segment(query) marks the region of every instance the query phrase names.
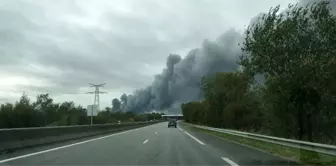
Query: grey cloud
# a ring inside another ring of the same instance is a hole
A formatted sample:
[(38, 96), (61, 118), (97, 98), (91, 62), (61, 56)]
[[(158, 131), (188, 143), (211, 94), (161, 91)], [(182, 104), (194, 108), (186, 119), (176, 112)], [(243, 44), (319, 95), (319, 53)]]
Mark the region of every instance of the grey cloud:
[[(56, 24), (50, 23), (49, 27), (42, 25), (35, 24), (30, 20), (29, 15), (26, 17), (20, 13), (8, 11), (4, 9), (0, 9), (2, 20), (8, 20), (8, 24), (3, 24), (0, 27), (0, 41), (2, 44), (0, 51), (2, 54), (2, 62), (0, 68), (5, 69), (11, 68), (18, 73), (28, 76), (42, 76), (47, 78), (59, 85), (60, 87), (64, 87), (60, 93), (73, 93), (78, 92), (79, 86), (86, 86), (87, 82), (102, 81), (109, 79), (114, 80), (106, 87), (117, 87), (121, 85), (137, 87), (146, 84), (146, 82), (141, 82), (142, 78), (146, 77), (134, 70), (131, 65), (124, 65), (124, 60), (118, 59), (117, 56), (110, 55), (112, 50), (102, 42), (112, 42), (106, 41), (101, 42), (96, 39), (92, 33), (76, 27), (75, 32), (69, 27), (64, 26), (52, 27)], [(22, 70), (21, 66), (26, 66), (31, 63), (35, 63), (59, 69), (63, 72), (60, 76), (53, 76), (54, 73), (35, 75), (39, 73), (33, 72), (29, 72)], [(45, 35), (61, 39), (71, 38), (79, 42), (74, 45), (83, 44), (79, 48), (68, 46), (64, 47), (63, 42), (58, 42), (50, 38), (45, 38)], [(122, 46), (125, 50), (129, 45)], [(21, 89), (27, 89), (27, 87), (21, 87)], [(48, 20), (38, 20), (43, 22)], [(55, 36), (52, 34), (60, 34)], [(132, 51), (132, 48), (127, 48)], [(84, 52), (88, 50), (91, 52)]]
[[(178, 0), (167, 1), (163, 0), (127, 1), (128, 5), (133, 7), (132, 11), (122, 13), (113, 9), (101, 12), (100, 16), (90, 22), (86, 22), (86, 17), (91, 17), (81, 3), (92, 1), (61, 0), (56, 2), (44, 0), (2, 0), (0, 4), (0, 18), (2, 22), (0, 26), (0, 71), (6, 71), (6, 75), (0, 72), (1, 76), (20, 76), (43, 80), (50, 83), (50, 86), (28, 85), (21, 85), (17, 88), (25, 91), (33, 90), (55, 94), (79, 94), (81, 87), (86, 87), (88, 82), (95, 83), (106, 82), (106, 90), (131, 89), (139, 89), (134, 94), (127, 97), (127, 107), (141, 110), (167, 107), (171, 105), (178, 105), (177, 102), (200, 98), (197, 81), (201, 76), (212, 74), (217, 71), (230, 71), (236, 68), (237, 43), (240, 39), (240, 34), (231, 29), (215, 41), (211, 41), (230, 27), (239, 25), (244, 22), (245, 16), (256, 12), (252, 9), (243, 14), (230, 14), (235, 11), (234, 6), (226, 5), (223, 1), (189, 0), (182, 1)], [(212, 40), (204, 41), (200, 48), (191, 50), (186, 57), (181, 58), (177, 55), (170, 56), (173, 61), (167, 61), (168, 65), (162, 73), (153, 78), (151, 74), (157, 72), (147, 69), (146, 64), (152, 68), (158, 68), (165, 65), (166, 56), (170, 53), (193, 48), (199, 45), (206, 37)], [(123, 3), (126, 1), (111, 1), (110, 3)]]
[[(113, 13), (105, 13), (102, 17), (107, 20), (107, 24), (113, 29), (108, 32), (95, 28), (91, 29), (76, 27), (63, 23), (58, 20), (50, 20), (49, 8), (44, 8), (46, 3), (42, 1), (21, 1), (4, 1), (3, 7), (0, 7), (0, 18), (6, 23), (0, 24), (0, 51), (2, 58), (0, 69), (11, 70), (12, 73), (46, 78), (62, 87), (72, 87), (71, 92), (66, 88), (61, 88), (60, 93), (73, 93), (78, 91), (80, 86), (86, 86), (86, 82), (105, 82), (110, 79), (106, 87), (111, 88), (121, 86), (139, 88), (147, 84), (152, 79), (135, 69), (146, 63), (150, 65), (160, 65), (164, 56), (169, 52), (190, 47), (199, 41), (210, 33), (214, 34), (219, 32), (211, 30), (199, 32), (208, 27), (224, 27), (222, 26), (209, 26), (199, 22), (193, 23), (185, 20), (190, 16), (180, 13), (179, 19), (167, 16), (159, 10), (165, 10), (166, 6), (159, 5), (155, 6), (156, 3), (152, 2), (152, 12), (157, 12), (156, 16), (143, 10), (139, 12), (145, 17), (140, 19), (131, 15), (117, 15)], [(44, 66), (51, 67), (61, 70), (62, 74), (56, 76), (51, 73), (40, 73), (33, 71), (26, 71), (21, 69), (30, 64), (40, 64)], [(61, 1), (59, 6), (66, 7), (66, 11), (74, 10), (71, 14), (80, 16), (84, 14), (74, 2)], [(176, 25), (170, 25), (160, 19), (169, 19), (169, 22), (176, 22)], [(184, 7), (188, 7), (188, 3), (179, 3)], [(199, 16), (203, 16), (203, 13), (193, 12)], [(188, 28), (193, 28), (194, 30), (188, 33)], [(206, 20), (205, 15), (204, 18), (196, 17), (202, 20)], [(214, 23), (220, 23), (223, 22), (219, 20)], [(64, 16), (60, 12), (59, 17)]]

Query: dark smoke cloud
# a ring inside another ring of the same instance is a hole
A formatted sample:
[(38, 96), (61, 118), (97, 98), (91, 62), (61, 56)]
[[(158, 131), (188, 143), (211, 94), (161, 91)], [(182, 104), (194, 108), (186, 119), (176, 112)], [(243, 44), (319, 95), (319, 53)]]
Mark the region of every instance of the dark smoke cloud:
[(205, 40), (200, 48), (193, 49), (182, 59), (180, 55), (175, 54), (171, 54), (167, 57), (166, 66), (162, 73), (155, 76), (152, 84), (146, 88), (137, 90), (131, 95), (127, 96), (127, 111), (141, 112), (155, 110), (162, 110), (170, 107), (172, 112), (180, 112), (179, 108), (181, 103), (188, 101), (201, 99), (203, 95), (200, 89), (200, 81), (201, 77), (215, 74), (217, 72), (231, 71), (236, 70), (238, 66), (236, 62), (237, 58), (240, 54), (240, 49), (237, 44), (242, 41), (242, 35), (234, 30), (229, 30), (221, 36), (215, 41)]
[[(189, 101), (202, 99), (203, 95), (200, 89), (200, 79), (204, 76), (214, 75), (217, 72), (226, 72), (238, 70), (238, 56), (242, 53), (237, 43), (243, 42), (243, 35), (234, 30), (230, 30), (226, 32), (215, 41), (205, 40), (200, 48), (193, 49), (183, 58), (176, 54), (170, 54), (167, 59), (166, 67), (161, 74), (156, 75), (152, 84), (146, 88), (137, 90), (131, 95), (127, 95), (127, 111), (142, 112), (154, 110), (160, 110), (169, 109), (170, 113), (180, 113), (180, 104)], [(259, 22), (262, 15), (267, 13), (261, 13), (251, 19), (249, 25)], [(336, 8), (336, 0), (331, 0), (331, 4), (334, 13)], [(301, 0), (300, 3), (304, 5), (315, 0)], [(263, 80), (263, 78), (257, 78), (257, 80)]]

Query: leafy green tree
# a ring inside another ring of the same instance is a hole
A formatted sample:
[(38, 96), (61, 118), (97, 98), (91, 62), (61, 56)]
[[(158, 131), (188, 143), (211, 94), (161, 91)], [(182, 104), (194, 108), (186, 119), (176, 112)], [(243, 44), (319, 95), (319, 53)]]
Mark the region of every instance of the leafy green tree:
[(16, 127), (15, 121), (14, 106), (13, 104), (7, 103), (6, 104), (2, 104), (0, 108), (0, 128), (12, 128)]
[(105, 107), (105, 110), (103, 111), (109, 111), (110, 113), (111, 109), (110, 107)]
[[(9, 103), (3, 104), (0, 107), (0, 128), (7, 128), (28, 127), (51, 126), (81, 125), (89, 124), (90, 120), (86, 113), (86, 109), (81, 106), (76, 106), (74, 102), (69, 101), (61, 103), (53, 103), (53, 99), (47, 94), (41, 94), (37, 96), (36, 101), (32, 103), (28, 97), (29, 96), (23, 95), (14, 105)], [(114, 113), (111, 113), (108, 108), (106, 111), (100, 111), (94, 119), (94, 124), (115, 123), (119, 120), (126, 122), (135, 121), (135, 119), (138, 121), (144, 121), (161, 118), (161, 114), (136, 114), (133, 112), (123, 112), (119, 111)]]
[(112, 113), (109, 111), (101, 111), (101, 113), (100, 111), (95, 119), (95, 123), (97, 124), (110, 123), (116, 123), (117, 121), (115, 117), (113, 117)]
[(45, 125), (47, 125), (56, 121), (57, 121), (56, 116), (56, 109), (57, 109), (54, 103), (53, 104), (53, 99), (48, 95), (50, 94), (41, 94), (39, 95), (38, 95), (36, 100), (33, 104), (34, 109), (38, 110), (39, 111), (43, 114), (44, 124)]
[(134, 117), (137, 115), (133, 112), (126, 112), (124, 113), (125, 117), (124, 119), (128, 120), (129, 119)]
[(148, 119), (148, 114), (140, 114), (134, 117), (135, 122), (136, 121), (147, 121)]
[(204, 101), (198, 102), (199, 101), (194, 101), (182, 104), (181, 107), (183, 115), (186, 121), (192, 123), (210, 125), (210, 126), (240, 129), (260, 129), (262, 122), (262, 114), (259, 110), (260, 106), (260, 97), (251, 87), (251, 79), (245, 72), (222, 72), (210, 77), (203, 77), (201, 81), (204, 94)]
[[(329, 4), (326, 0), (303, 7), (298, 5), (290, 5), (286, 11), (281, 13), (279, 11), (279, 6), (270, 10), (269, 13), (264, 15), (259, 22), (249, 27), (243, 44), (242, 49), (246, 54), (240, 58), (242, 58), (241, 64), (245, 67), (246, 70), (255, 75), (260, 73), (265, 75), (267, 81), (265, 85), (267, 90), (267, 94), (271, 95), (273, 99), (272, 108), (280, 113), (292, 114), (289, 117), (294, 118), (290, 124), (294, 129), (298, 127), (297, 136), (300, 139), (307, 139), (312, 142), (313, 134), (313, 122), (312, 118), (319, 117), (321, 113), (328, 111), (325, 105), (334, 102), (330, 100), (335, 94), (335, 87), (334, 89), (336, 69), (335, 68), (336, 63), (335, 59), (336, 41), (336, 18), (332, 14)], [(281, 121), (286, 122), (285, 116)]]
[(43, 123), (43, 119), (42, 118), (43, 116), (41, 112), (36, 111), (32, 105), (30, 104), (30, 100), (27, 95), (23, 95), (18, 102), (15, 103), (14, 110), (13, 108), (15, 118), (13, 119), (15, 123), (15, 127), (25, 127), (29, 126), (32, 127), (36, 127)]
[(250, 79), (245, 73), (241, 72), (230, 72), (226, 73), (224, 72), (222, 73), (216, 73), (216, 75), (212, 77), (204, 78), (203, 77), (202, 82), (206, 106), (205, 109), (207, 110), (206, 117), (207, 118), (206, 122), (213, 126), (219, 127), (223, 127), (224, 123), (227, 124), (227, 123), (223, 122), (230, 117), (222, 117), (225, 116), (234, 115), (232, 114), (224, 113), (225, 110), (228, 111), (226, 107), (231, 103), (242, 100), (249, 89)]

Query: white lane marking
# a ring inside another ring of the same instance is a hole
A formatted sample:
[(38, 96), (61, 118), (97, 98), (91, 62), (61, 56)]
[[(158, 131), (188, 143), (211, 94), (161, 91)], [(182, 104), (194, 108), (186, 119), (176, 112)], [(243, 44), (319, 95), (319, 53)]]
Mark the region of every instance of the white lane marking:
[(142, 143), (145, 144), (148, 142), (148, 139), (147, 139)]
[(223, 157), (220, 158), (225, 161), (231, 165), (232, 166), (240, 166), (237, 164), (231, 160), (227, 158)]
[(179, 127), (177, 128), (183, 132), (184, 130)]
[(204, 145), (206, 145), (201, 141), (199, 140), (195, 137), (188, 133), (189, 132), (184, 131), (185, 133), (199, 143), (199, 144)]
[(88, 140), (67, 145), (54, 148), (46, 150), (33, 153), (28, 154), (15, 157), (2, 160), (0, 160), (0, 164), (3, 163), (15, 160), (32, 156), (45, 153), (62, 149), (78, 145), (94, 141), (106, 138), (123, 134), (141, 129), (142, 128), (136, 128), (138, 129), (134, 129), (125, 131), (118, 133), (113, 134), (101, 137)]

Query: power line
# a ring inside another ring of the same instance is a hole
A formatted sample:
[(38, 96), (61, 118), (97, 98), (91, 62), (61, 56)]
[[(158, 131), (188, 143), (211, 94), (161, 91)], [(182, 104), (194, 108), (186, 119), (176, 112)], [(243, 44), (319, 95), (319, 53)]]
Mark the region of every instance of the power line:
[(99, 94), (104, 94), (108, 92), (102, 92), (98, 89), (101, 87), (104, 87), (105, 83), (101, 84), (93, 84), (89, 83), (90, 87), (94, 87), (95, 89), (95, 91), (91, 92), (87, 92), (87, 94), (94, 94), (94, 101), (93, 105), (96, 105), (99, 111), (100, 108), (99, 105), (100, 105), (100, 101)]

